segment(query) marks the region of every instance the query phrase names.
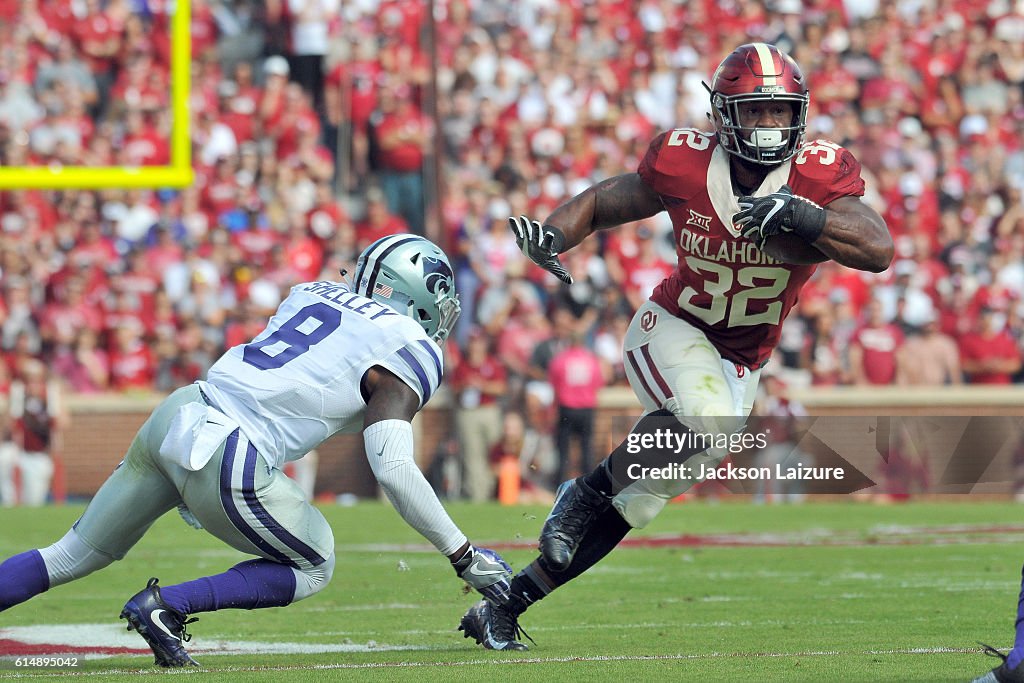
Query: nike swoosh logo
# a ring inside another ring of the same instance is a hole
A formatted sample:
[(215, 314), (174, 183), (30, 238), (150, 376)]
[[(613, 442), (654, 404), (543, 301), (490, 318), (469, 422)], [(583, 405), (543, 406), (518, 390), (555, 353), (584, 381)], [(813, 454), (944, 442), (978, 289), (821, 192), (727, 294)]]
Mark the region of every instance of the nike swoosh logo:
[(777, 213), (784, 207), (786, 203), (784, 200), (777, 198), (773, 198), (775, 205), (766, 215), (764, 219), (761, 222), (761, 226), (766, 225), (776, 213)]
[(377, 458), (378, 457), (382, 457), (384, 453), (384, 449), (381, 449), (380, 451), (376, 453)]
[(150, 619), (156, 626), (170, 637), (180, 642), (180, 638), (171, 633), (160, 617), (166, 611), (162, 609), (156, 609), (151, 612), (149, 616)]
[(502, 574), (506, 571), (503, 569), (479, 571), (476, 564), (469, 566), (468, 573), (473, 575), (483, 577), (490, 576), (498, 574)]

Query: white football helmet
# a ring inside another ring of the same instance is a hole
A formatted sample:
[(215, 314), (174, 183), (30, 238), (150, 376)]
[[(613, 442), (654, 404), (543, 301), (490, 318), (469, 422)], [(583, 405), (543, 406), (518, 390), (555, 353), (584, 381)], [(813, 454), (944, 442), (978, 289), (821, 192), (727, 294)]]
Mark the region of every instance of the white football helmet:
[(431, 338), (440, 344), (448, 337), (461, 311), (455, 287), (454, 274), (447, 257), (441, 249), (425, 238), (407, 234), (396, 234), (379, 239), (364, 250), (357, 260), (354, 292), (372, 299), (416, 320)]

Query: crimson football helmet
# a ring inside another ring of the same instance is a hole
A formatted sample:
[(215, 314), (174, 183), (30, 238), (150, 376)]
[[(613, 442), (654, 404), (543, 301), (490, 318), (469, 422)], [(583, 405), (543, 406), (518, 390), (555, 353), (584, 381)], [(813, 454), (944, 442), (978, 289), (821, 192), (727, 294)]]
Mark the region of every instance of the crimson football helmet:
[[(773, 165), (784, 162), (791, 158), (802, 143), (806, 126), (809, 95), (803, 73), (794, 60), (773, 45), (762, 43), (749, 43), (740, 46), (724, 59), (715, 72), (710, 86), (704, 84), (710, 93), (713, 112), (709, 114), (721, 144), (729, 153), (758, 164)], [(794, 115), (790, 126), (779, 128), (744, 128), (740, 126), (739, 107), (742, 103), (763, 100), (783, 101), (792, 103)]]

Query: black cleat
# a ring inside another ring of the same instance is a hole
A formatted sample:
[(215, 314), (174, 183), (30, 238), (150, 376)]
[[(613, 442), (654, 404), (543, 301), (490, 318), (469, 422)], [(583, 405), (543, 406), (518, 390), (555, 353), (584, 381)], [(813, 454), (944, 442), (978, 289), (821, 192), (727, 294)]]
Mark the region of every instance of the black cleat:
[(979, 643), (985, 648), (984, 652), (989, 655), (997, 657), (1003, 660), (1000, 666), (973, 680), (972, 683), (1024, 683), (1024, 662), (1018, 664), (1015, 668), (1011, 669), (1008, 666), (1008, 657), (992, 647), (983, 643)]
[(611, 503), (611, 498), (589, 487), (581, 478), (564, 482), (559, 486), (553, 507), (543, 526), (539, 541), (539, 549), (545, 561), (555, 570), (562, 571), (569, 567), (582, 540), (594, 519), (606, 510)]
[(161, 598), (157, 578), (151, 578), (144, 589), (132, 597), (125, 605), (119, 617), (128, 621), (128, 630), (133, 630), (143, 637), (154, 653), (156, 665), (167, 668), (173, 667), (200, 666), (197, 662), (191, 658), (183, 647), (183, 643), (191, 640), (191, 636), (185, 631), (185, 626), (197, 620), (170, 608)]
[(470, 608), (461, 620), (458, 630), (463, 631), (465, 639), (471, 637), (478, 643), (487, 649), (502, 651), (524, 651), (529, 649), (527, 645), (517, 640), (521, 635), (530, 638), (518, 625), (518, 618), (508, 606), (496, 605), (486, 600), (482, 600)]

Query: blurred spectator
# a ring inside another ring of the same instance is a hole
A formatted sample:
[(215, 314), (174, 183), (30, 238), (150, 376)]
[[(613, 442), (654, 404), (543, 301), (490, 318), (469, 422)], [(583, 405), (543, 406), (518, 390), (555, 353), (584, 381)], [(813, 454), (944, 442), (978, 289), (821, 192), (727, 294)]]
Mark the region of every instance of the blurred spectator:
[(154, 386), (157, 390), (168, 393), (175, 388), (205, 378), (206, 372), (216, 359), (212, 352), (211, 345), (204, 339), (203, 328), (197, 321), (191, 320), (173, 337), (159, 337), (154, 346), (156, 360)]
[[(762, 373), (758, 399), (753, 412), (763, 419), (759, 421), (757, 431), (767, 436), (768, 445), (755, 456), (755, 466), (770, 467), (774, 472), (778, 467), (813, 466), (815, 462), (814, 456), (801, 448), (799, 444), (807, 426), (806, 420), (799, 419), (807, 416), (806, 408), (798, 401), (791, 397), (788, 383), (774, 371)], [(771, 479), (757, 481), (754, 496), (754, 503), (799, 503), (805, 499), (805, 482), (794, 480), (780, 480)]]
[(482, 330), (474, 330), (470, 335), (465, 357), (457, 364), (451, 377), (452, 388), (456, 395), (455, 422), (462, 453), (464, 494), (473, 502), (480, 502), (492, 497), (494, 489), (494, 479), (488, 459), (490, 450), (501, 437), (502, 423), (502, 410), (499, 402), (507, 389), (506, 373), (502, 364), (492, 355), (488, 339)]
[(519, 504), (529, 505), (533, 504), (550, 505), (554, 498), (550, 485), (554, 464), (550, 448), (546, 448), (544, 442), (538, 439), (536, 434), (529, 431), (522, 416), (516, 412), (507, 412), (503, 419), (503, 427), (501, 439), (491, 450), (490, 461), (496, 469), (496, 476), (500, 477), (503, 461), (513, 460), (519, 485), (517, 500)]
[(66, 280), (62, 286), (55, 288), (53, 301), (43, 307), (40, 317), (40, 331), (43, 344), (47, 349), (55, 348), (59, 337), (71, 339), (83, 328), (102, 329), (103, 317), (97, 305), (87, 300), (85, 278), (79, 275), (74, 275)]
[(658, 284), (674, 270), (674, 266), (663, 259), (658, 253), (653, 230), (645, 225), (641, 225), (637, 230), (636, 234), (639, 246), (638, 252), (635, 257), (626, 259), (622, 261), (624, 291), (630, 306), (634, 309), (639, 308)]
[(89, 327), (78, 331), (72, 345), (58, 350), (54, 355), (52, 362), (52, 372), (63, 379), (72, 393), (92, 394), (106, 391), (109, 387), (110, 373), (109, 357), (105, 351), (99, 347), (97, 332)]
[(879, 385), (892, 384), (896, 377), (898, 352), (903, 342), (903, 333), (896, 325), (886, 322), (881, 303), (874, 299), (867, 306), (865, 324), (853, 335), (849, 351), (850, 372), (854, 383), (860, 385)]
[(959, 341), (963, 370), (971, 384), (1010, 384), (1012, 375), (1021, 370), (1021, 353), (1013, 339), (1006, 330), (1007, 317), (1005, 311), (985, 305), (980, 312), (979, 330), (966, 333)]
[(121, 47), (121, 32), (123, 28), (123, 22), (121, 18), (103, 9), (100, 0), (84, 0), (84, 16), (80, 16), (70, 26), (74, 40), (79, 45), (96, 81), (99, 92), (98, 104), (101, 111), (111, 103), (107, 96), (111, 88), (116, 71), (117, 60)]
[[(346, 60), (338, 60), (326, 77), (324, 99), (327, 135), (325, 141), (328, 148), (336, 154), (342, 147), (345, 151), (337, 160), (344, 187), (351, 192), (367, 179), (369, 172), (369, 140), (367, 136), (369, 120), (376, 107), (377, 93), (383, 69), (378, 58), (376, 41), (366, 35), (358, 37), (353, 46), (353, 54)], [(344, 159), (349, 161), (340, 168)]]
[(814, 319), (814, 326), (811, 339), (807, 349), (808, 360), (804, 362), (811, 372), (814, 385), (831, 386), (847, 382), (848, 366), (847, 359), (843, 358), (842, 348), (837, 342), (833, 334), (835, 319), (831, 311), (826, 309), (820, 312)]
[(50, 376), (43, 363), (36, 362), (22, 366), (21, 376), (12, 383), (10, 398), (10, 414), (13, 421), (14, 440), (19, 449), (16, 462), (20, 484), (18, 500), (22, 505), (39, 506), (44, 505), (50, 492), (54, 470), (53, 453), (60, 448), (60, 432), (68, 426), (69, 418), (62, 396), (59, 382)]
[(626, 384), (623, 353), (623, 344), (628, 327), (631, 320), (631, 312), (609, 308), (603, 311), (602, 318), (595, 336), (593, 347), (602, 363), (608, 367), (610, 372), (609, 384)]
[(263, 62), (262, 69), (264, 81), (260, 99), (257, 110), (257, 117), (264, 122), (273, 120), (279, 117), (284, 105), (285, 91), (289, 83), (290, 68), (286, 59), (279, 55), (271, 55)]
[(7, 277), (5, 283), (3, 303), (5, 309), (0, 330), (0, 348), (5, 351), (14, 348), (16, 339), (23, 335), (34, 352), (38, 353), (41, 348), (41, 336), (36, 316), (38, 315), (37, 302), (33, 302), (31, 292), (28, 281), (18, 276)]
[(356, 224), (356, 236), (358, 247), (363, 248), (388, 235), (409, 232), (408, 225), (404, 219), (390, 210), (384, 194), (380, 189), (374, 187), (367, 190), (366, 195), (366, 207), (364, 219)]
[(323, 112), (323, 93), (324, 89), (323, 60), (329, 49), (329, 39), (332, 27), (338, 20), (341, 8), (341, 0), (287, 0), (287, 7), (291, 31), (290, 35), (291, 55), (291, 76), (312, 97), (316, 111)]
[(920, 325), (914, 329), (897, 352), (896, 363), (896, 383), (900, 385), (932, 386), (957, 385), (963, 382), (960, 361), (959, 349), (953, 338), (941, 332), (937, 317), (934, 312), (930, 312), (919, 321)]
[(53, 58), (46, 57), (42, 60), (37, 71), (34, 86), (38, 92), (44, 93), (57, 83), (68, 88), (74, 88), (81, 102), (88, 107), (97, 105), (98, 95), (95, 76), (86, 63), (78, 57), (74, 41), (65, 39), (57, 42)]
[(534, 287), (523, 280), (516, 279), (509, 283), (506, 294), (507, 306), (489, 321), (490, 326), (497, 330), (493, 332), (496, 339), (496, 352), (503, 362), (510, 375), (510, 396), (517, 398), (529, 373), (530, 358), (536, 346), (551, 337), (551, 327)]
[[(297, 83), (287, 83), (280, 94), (277, 106), (265, 119), (265, 132), (274, 146), (276, 159), (286, 161), (300, 149), (300, 139), (305, 135), (312, 134), (315, 140), (321, 132), (320, 121), (312, 107), (310, 98)], [(267, 93), (271, 92), (268, 85)]]
[(387, 86), (380, 91), (377, 111), (372, 118), (373, 134), (377, 150), (375, 160), (382, 188), (390, 210), (403, 218), (414, 234), (423, 235), (425, 227), (424, 191), (422, 169), (433, 133), (433, 126), (413, 100), (413, 94), (407, 84)]
[(109, 355), (110, 361), (110, 387), (119, 391), (133, 390), (138, 391), (153, 389), (156, 372), (156, 362), (153, 351), (145, 341), (142, 328), (129, 322), (123, 322), (113, 332), (113, 340)]
[(572, 444), (576, 443), (579, 455), (577, 466), (578, 472), (585, 473), (592, 470), (594, 421), (598, 390), (606, 384), (608, 372), (598, 356), (584, 344), (584, 335), (578, 324), (570, 333), (567, 347), (552, 357), (548, 370), (549, 381), (552, 386), (557, 407), (556, 444), (558, 455), (558, 464), (554, 481), (562, 482), (569, 478), (568, 474), (571, 470), (570, 451)]

